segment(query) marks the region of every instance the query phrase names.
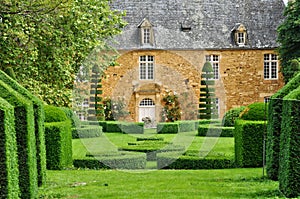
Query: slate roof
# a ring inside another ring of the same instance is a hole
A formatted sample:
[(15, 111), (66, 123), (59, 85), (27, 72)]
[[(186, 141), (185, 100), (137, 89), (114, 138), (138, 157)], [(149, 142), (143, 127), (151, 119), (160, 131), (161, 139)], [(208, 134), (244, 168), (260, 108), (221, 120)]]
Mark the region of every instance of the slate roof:
[[(241, 48), (235, 45), (233, 41), (231, 32), (237, 23), (242, 23), (247, 28), (248, 40), (247, 45), (242, 48), (273, 48), (279, 46), (276, 42), (276, 29), (283, 19), (283, 11), (285, 6), (282, 0), (114, 0), (111, 6), (112, 9), (119, 10), (126, 10), (126, 17), (124, 18), (128, 23), (122, 34), (116, 37), (117, 44), (113, 45), (118, 49), (141, 49), (145, 48), (164, 49), (224, 49)], [(140, 40), (140, 30), (138, 26), (144, 18), (148, 19), (153, 26), (155, 44), (151, 47), (142, 47)], [(187, 32), (182, 31), (180, 27), (189, 27), (192, 29)]]

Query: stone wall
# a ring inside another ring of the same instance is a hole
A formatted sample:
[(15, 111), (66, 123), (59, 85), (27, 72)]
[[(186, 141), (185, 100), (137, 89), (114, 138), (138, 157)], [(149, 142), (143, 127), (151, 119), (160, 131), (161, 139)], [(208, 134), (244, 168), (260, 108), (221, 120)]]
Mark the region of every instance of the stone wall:
[[(216, 95), (219, 99), (220, 103), (220, 117), (222, 117), (226, 111), (232, 108), (264, 100), (264, 97), (270, 96), (283, 86), (283, 79), (280, 73), (278, 80), (264, 80), (263, 76), (264, 58), (264, 54), (269, 53), (274, 53), (274, 50), (221, 50), (217, 51), (203, 50), (178, 51), (150, 50), (142, 50), (140, 51), (120, 51), (120, 56), (117, 60), (118, 65), (107, 69), (105, 77), (102, 82), (103, 97), (109, 97), (113, 99), (122, 99), (130, 111), (132, 120), (138, 121), (138, 110), (139, 102), (146, 97), (154, 100), (157, 106), (156, 115), (158, 119), (161, 108), (161, 103), (163, 91), (167, 90), (171, 90), (175, 92), (179, 95), (188, 95), (188, 98), (182, 98), (182, 106), (188, 99), (194, 107), (197, 107), (200, 93), (200, 89), (201, 71), (205, 61), (205, 55), (215, 54), (220, 56), (220, 79), (216, 81)], [(139, 56), (150, 55), (154, 56), (155, 64), (154, 80), (139, 80)], [(145, 89), (148, 85), (156, 85), (156, 89)]]

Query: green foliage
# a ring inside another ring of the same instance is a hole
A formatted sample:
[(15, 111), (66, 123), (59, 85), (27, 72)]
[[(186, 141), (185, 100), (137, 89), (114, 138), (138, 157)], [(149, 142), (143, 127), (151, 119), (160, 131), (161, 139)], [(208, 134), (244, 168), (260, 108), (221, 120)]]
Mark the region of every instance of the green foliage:
[(299, 62), (296, 68), (292, 60), (300, 58), (300, 35), (299, 31), (300, 27), (300, 2), (297, 0), (293, 1), (289, 1), (288, 6), (286, 7), (284, 12), (285, 18), (281, 25), (278, 28), (278, 36), (277, 40), (280, 44), (278, 50), (280, 56), (281, 64), (285, 82), (286, 84), (299, 70)]
[(221, 157), (223, 158), (205, 158), (201, 157), (184, 155), (178, 157), (178, 155), (176, 154), (172, 156), (172, 153), (163, 153), (157, 155), (157, 160), (158, 168), (169, 169), (216, 169), (233, 168), (234, 166), (234, 162), (232, 159)]
[(244, 109), (241, 113), (239, 118), (243, 120), (261, 121), (263, 121), (267, 119), (268, 110), (268, 106), (265, 103), (261, 102), (256, 102), (252, 104), (251, 104)]
[(103, 108), (105, 116), (105, 120), (108, 121), (114, 121), (118, 120), (127, 115), (128, 115), (128, 112), (123, 109), (125, 109), (125, 105), (123, 101), (124, 100), (117, 99), (119, 100), (113, 100), (109, 98), (105, 98), (107, 99), (103, 100)]
[(177, 121), (177, 122), (179, 125), (179, 132), (189, 132), (197, 130), (195, 129), (198, 128), (198, 123), (199, 125), (198, 121), (186, 121), (180, 120), (182, 121)]
[(265, 128), (266, 123), (263, 121), (252, 121), (240, 120), (236, 120), (235, 125), (234, 137), (235, 139), (235, 157), (236, 165), (239, 167), (259, 167), (263, 165), (263, 140)]
[(73, 110), (67, 107), (59, 107), (60, 109), (64, 111), (67, 117), (71, 122), (72, 128), (76, 128), (81, 126), (80, 125), (81, 122), (78, 117), (74, 112)]
[(22, 95), (28, 99), (33, 103), (34, 115), (34, 124), (36, 140), (37, 159), (38, 179), (38, 185), (41, 186), (45, 183), (46, 179), (46, 151), (45, 146), (44, 125), (44, 121), (45, 117), (44, 112), (44, 107), (43, 102), (41, 102), (38, 98), (33, 95), (27, 90), (11, 78), (1, 71), (0, 72), (0, 79), (7, 84), (12, 88)]
[(167, 90), (162, 100), (163, 108), (161, 115), (161, 121), (166, 122), (173, 122), (181, 119), (181, 113), (180, 104), (178, 98), (178, 97), (173, 91), (169, 91)]
[(72, 166), (72, 141), (71, 124), (69, 120), (65, 120), (67, 121), (59, 122), (45, 123), (45, 129), (46, 149), (47, 165), (47, 169), (56, 170), (73, 167)]
[(4, 99), (0, 98), (0, 180), (1, 178), (0, 185), (1, 189), (0, 190), (0, 198), (19, 198), (19, 179), (18, 181), (19, 174), (17, 156), (16, 134), (14, 120), (14, 108), (7, 102)]
[(4, 72), (13, 79), (16, 80), (16, 76), (12, 67), (8, 67), (4, 69)]
[(299, 158), (300, 150), (300, 138), (299, 140), (300, 134), (300, 86), (288, 95), (284, 97), (283, 106), (281, 127), (282, 131), (280, 137), (280, 144), (279, 177), (279, 187), (281, 191), (286, 197), (293, 198), (300, 196), (300, 166), (300, 156)]
[(212, 66), (210, 62), (206, 62), (203, 67), (202, 69), (201, 82), (200, 95), (199, 102), (200, 100), (199, 109), (199, 118), (202, 119), (213, 119), (218, 117), (218, 111), (216, 106), (215, 97), (215, 92), (214, 85), (215, 83), (213, 77), (214, 77), (213, 70)]
[[(0, 56), (0, 68), (4, 69), (8, 67), (12, 67), (16, 74), (18, 80), (28, 89), (48, 104), (52, 104), (58, 106), (66, 106), (70, 105), (73, 84), (76, 73), (86, 58), (91, 61), (85, 64), (88, 68), (95, 61), (87, 57), (95, 47), (99, 47), (97, 53), (101, 50), (109, 50), (107, 44), (109, 39), (120, 32), (125, 23), (122, 19), (123, 14), (116, 11), (112, 11), (109, 6), (109, 0), (100, 1), (94, 0), (70, 0), (64, 1), (56, 0), (52, 1), (46, 0), (38, 0), (33, 2), (29, 0), (20, 1), (8, 0), (0, 4), (0, 15), (2, 18), (0, 25), (0, 48), (2, 52)], [(99, 63), (106, 65), (105, 61), (106, 57), (102, 56)]]
[(226, 112), (224, 116), (223, 115), (223, 119), (222, 122), (225, 127), (230, 127), (234, 126), (234, 123), (236, 119), (238, 119), (241, 113), (242, 112), (243, 112), (246, 107), (244, 106), (240, 106), (242, 107), (233, 108)]
[(227, 127), (215, 125), (211, 124), (212, 125), (205, 124), (207, 125), (199, 125), (198, 128), (198, 136), (216, 137), (233, 137), (234, 131), (234, 127)]
[(0, 81), (0, 97), (4, 99), (12, 105), (14, 106), (15, 123), (15, 127), (17, 143), (18, 162), (19, 168), (19, 183), (21, 198), (35, 198), (37, 194), (38, 182), (37, 170), (36, 151), (36, 142), (34, 124), (34, 115), (33, 104), (28, 100), (10, 87), (1, 80)]
[(82, 168), (101, 169), (105, 168), (116, 169), (145, 169), (146, 165), (146, 155), (142, 153), (126, 152), (117, 152), (119, 153), (105, 154), (91, 154), (88, 156), (95, 156), (93, 157), (87, 157), (80, 159), (75, 159), (74, 162), (74, 166), (78, 168)]
[(49, 123), (54, 122), (60, 122), (68, 120), (68, 119), (65, 113), (61, 108), (50, 105), (46, 105), (44, 108), (45, 112), (45, 122)]
[(73, 128), (72, 131), (72, 139), (81, 138), (88, 138), (99, 137), (102, 133), (102, 128), (101, 126), (91, 125), (85, 126), (87, 125), (76, 128)]
[(112, 133), (116, 132), (132, 134), (140, 134), (144, 133), (144, 123), (142, 122), (127, 122), (109, 121), (101, 122), (99, 122), (99, 125), (103, 127), (103, 131), (108, 133), (112, 132)]
[(269, 104), (268, 123), (267, 132), (266, 155), (266, 164), (267, 174), (270, 179), (277, 180), (278, 178), (279, 163), (280, 139), (281, 131), (282, 115), (283, 97), (287, 95), (299, 86), (300, 86), (300, 72), (281, 89), (271, 97)]
[(158, 134), (177, 134), (179, 131), (179, 123), (170, 123), (167, 122), (163, 123), (158, 123), (157, 126)]

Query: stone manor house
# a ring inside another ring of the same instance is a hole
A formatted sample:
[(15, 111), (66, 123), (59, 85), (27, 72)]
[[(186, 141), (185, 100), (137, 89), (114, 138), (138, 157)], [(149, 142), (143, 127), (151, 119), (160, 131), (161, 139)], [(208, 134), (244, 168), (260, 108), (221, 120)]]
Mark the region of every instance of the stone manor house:
[(192, 119), (189, 113), (198, 108), (199, 102), (201, 75), (202, 67), (206, 61), (210, 61), (213, 67), (218, 110), (220, 119), (228, 109), (250, 104), (254, 102), (264, 102), (284, 84), (276, 51), (277, 44), (276, 39), (276, 29), (283, 19), (283, 11), (285, 6), (282, 0), (114, 0), (111, 5), (112, 9), (126, 11), (125, 19), (128, 23), (121, 34), (115, 38), (114, 46), (120, 54), (117, 60), (118, 65), (107, 69), (102, 82), (103, 98), (108, 97), (112, 99), (121, 99), (124, 103), (132, 121), (141, 121), (145, 117), (151, 117), (152, 120), (159, 121), (163, 105), (162, 98), (171, 93), (176, 94), (179, 98), (182, 114), (182, 119)]

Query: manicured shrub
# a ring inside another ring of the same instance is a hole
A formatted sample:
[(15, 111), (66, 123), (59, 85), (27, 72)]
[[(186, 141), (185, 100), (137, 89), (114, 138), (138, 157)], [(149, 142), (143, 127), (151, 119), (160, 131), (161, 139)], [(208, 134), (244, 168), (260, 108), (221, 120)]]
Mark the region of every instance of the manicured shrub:
[(200, 119), (202, 120), (198, 120), (199, 125), (206, 124), (220, 124), (221, 126), (222, 122), (222, 121), (218, 119)]
[(121, 129), (123, 133), (132, 134), (143, 134), (144, 132), (144, 123), (142, 122), (137, 122), (135, 123), (121, 123)]
[(242, 112), (244, 111), (246, 107), (244, 106), (239, 107), (233, 108), (226, 112), (224, 116), (223, 117), (222, 122), (225, 127), (233, 127), (234, 125), (235, 120), (238, 119), (241, 113)]
[(239, 167), (259, 167), (263, 165), (263, 140), (266, 122), (264, 121), (252, 121), (240, 120), (236, 120), (235, 125), (234, 135), (235, 141), (235, 157), (236, 165)]
[(261, 102), (258, 102), (251, 104), (244, 109), (241, 113), (239, 118), (243, 120), (261, 121), (263, 121), (267, 119), (268, 106), (265, 103)]
[(171, 122), (167, 122), (165, 123), (158, 123), (157, 126), (158, 134), (177, 134), (179, 131), (179, 125), (180, 124)]
[(234, 131), (234, 127), (226, 127), (214, 125), (199, 125), (198, 128), (198, 136), (216, 137), (233, 137)]
[(19, 198), (19, 179), (18, 181), (19, 174), (17, 156), (16, 135), (14, 121), (14, 108), (7, 102), (4, 99), (0, 98), (0, 180), (0, 198)]
[(279, 186), (280, 190), (286, 197), (293, 198), (300, 196), (300, 155), (300, 111), (300, 86), (284, 98), (283, 104), (282, 121), (280, 143), (279, 178)]
[(0, 79), (0, 97), (4, 99), (12, 105), (14, 106), (15, 126), (16, 135), (17, 143), (18, 156), (19, 174), (19, 183), (21, 198), (35, 198), (37, 194), (38, 185), (37, 178), (37, 173), (36, 150), (36, 144), (34, 124), (34, 115), (33, 104), (6, 84)]
[(99, 154), (87, 155), (91, 157), (87, 157), (80, 159), (75, 159), (73, 165), (74, 163), (74, 167), (80, 168), (101, 169), (145, 169), (147, 160), (146, 161), (146, 156), (144, 153), (124, 152), (116, 152), (118, 153), (106, 154)]
[(196, 130), (196, 126), (198, 126), (198, 121), (177, 121), (176, 123), (180, 124), (179, 125), (179, 132), (189, 132), (194, 131)]
[(101, 126), (89, 125), (87, 126), (81, 126), (80, 128), (72, 129), (72, 139), (81, 138), (88, 138), (99, 137), (102, 133), (102, 128)]
[(56, 122), (60, 122), (68, 120), (68, 119), (65, 113), (61, 108), (53, 106), (54, 105), (47, 105), (44, 107), (45, 113), (45, 122), (49, 123)]
[(183, 156), (178, 156), (178, 154), (172, 155), (175, 153), (162, 153), (157, 155), (157, 166), (158, 168), (169, 169), (216, 169), (233, 168), (234, 166), (234, 162), (232, 159), (228, 158), (205, 158), (192, 156), (188, 156), (182, 155)]
[(267, 132), (266, 155), (266, 167), (268, 178), (275, 180), (279, 179), (278, 178), (279, 162), (280, 140), (282, 115), (282, 111), (283, 97), (292, 91), (300, 86), (300, 73), (299, 73), (281, 89), (271, 97), (269, 104), (268, 123)]
[(71, 124), (69, 120), (67, 120), (63, 122), (59, 122), (45, 123), (45, 129), (46, 145), (47, 169), (56, 170), (58, 170), (71, 167), (72, 165), (72, 143)]
[(44, 125), (44, 121), (45, 117), (44, 112), (44, 107), (43, 102), (33, 95), (27, 90), (11, 78), (1, 71), (0, 72), (0, 78), (1, 80), (23, 96), (33, 103), (34, 115), (34, 123), (36, 142), (37, 165), (38, 175), (38, 185), (41, 186), (46, 182), (46, 155), (45, 142)]
[(105, 127), (106, 125), (106, 131), (104, 132), (118, 132), (122, 133), (120, 122), (111, 121), (107, 121)]
[(74, 112), (73, 110), (67, 107), (58, 107), (62, 110), (63, 110), (68, 119), (72, 122), (71, 123), (72, 128), (75, 128), (80, 127), (81, 123), (80, 119), (78, 117)]

